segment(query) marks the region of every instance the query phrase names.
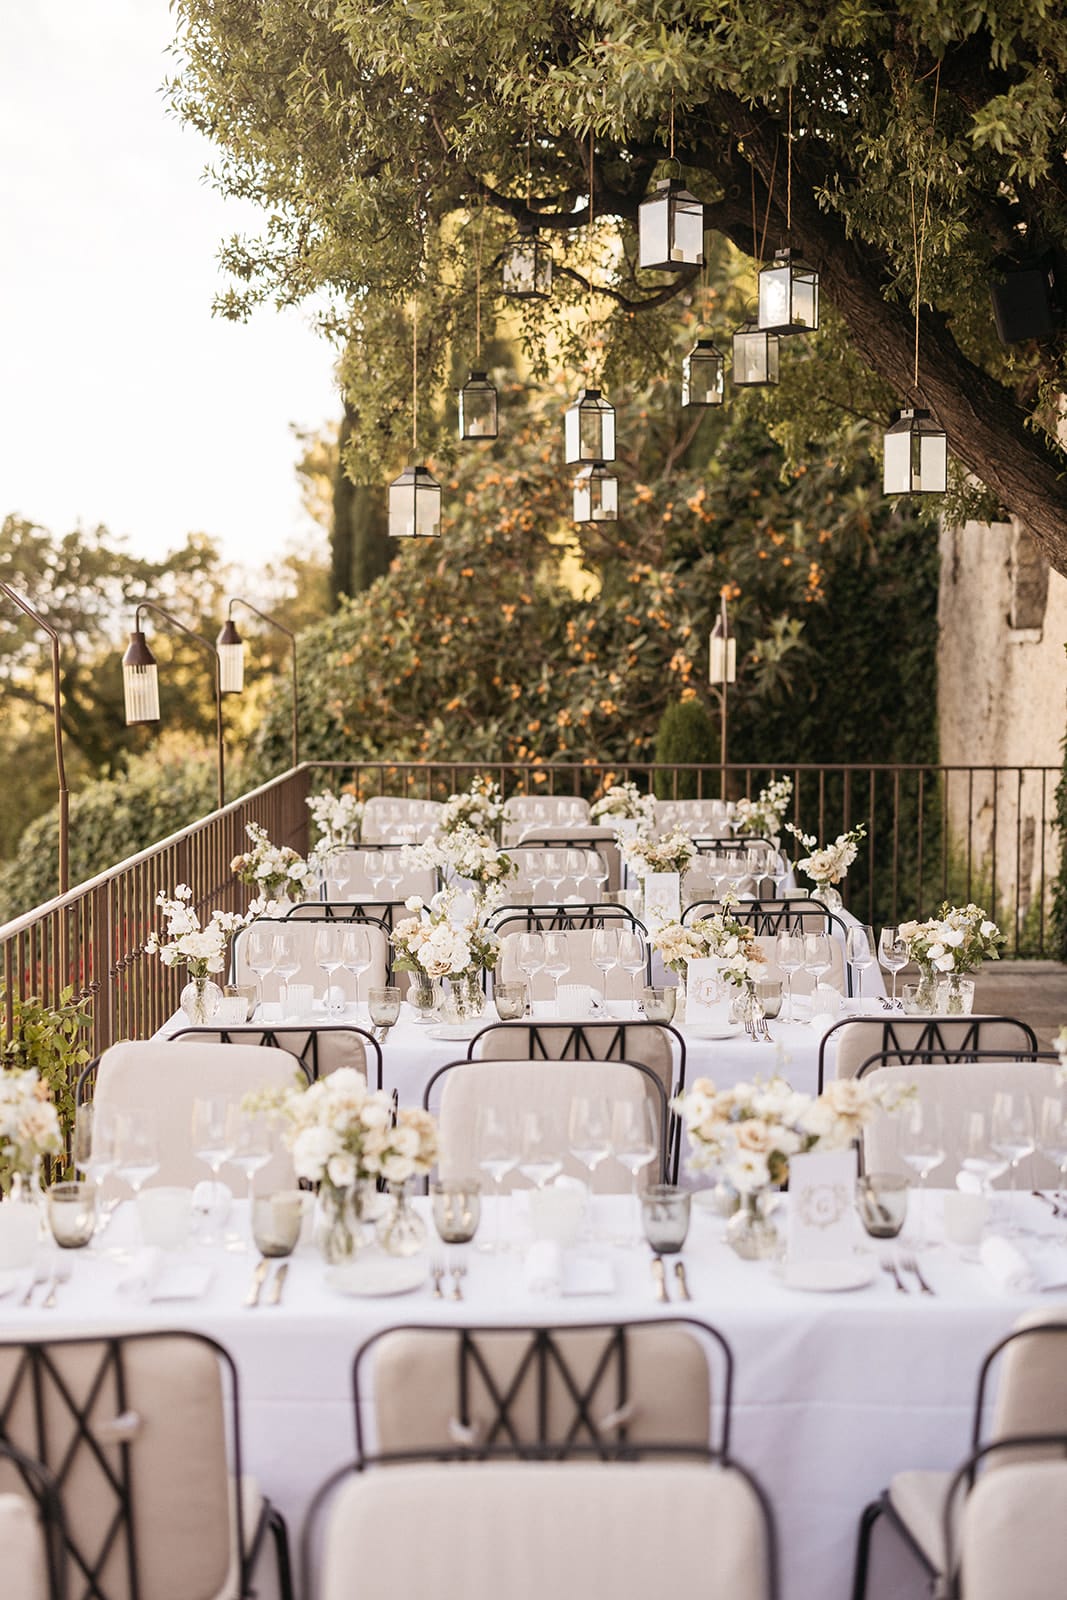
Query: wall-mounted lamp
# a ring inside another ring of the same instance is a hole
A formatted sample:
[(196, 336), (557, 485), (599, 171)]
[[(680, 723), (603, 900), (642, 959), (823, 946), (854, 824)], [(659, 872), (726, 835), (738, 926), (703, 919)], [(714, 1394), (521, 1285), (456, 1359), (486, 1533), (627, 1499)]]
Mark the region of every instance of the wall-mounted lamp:
[(244, 643), (232, 618), (232, 610), (235, 605), (241, 605), (285, 635), (290, 643), (291, 657), (292, 707), (291, 746), (293, 767), (298, 766), (298, 680), (296, 634), (275, 618), (241, 597), (231, 597), (228, 603), (227, 619), (217, 637), (216, 645), (219, 661), (221, 694), (241, 694), (244, 686)]
[(213, 663), (213, 679), (216, 702), (217, 782), (218, 808), (225, 806), (224, 749), (222, 711), (221, 665), (218, 651), (208, 640), (183, 624), (169, 612), (152, 602), (142, 601), (137, 605), (134, 628), (123, 661), (125, 716), (127, 725), (159, 721), (160, 715), (157, 663), (147, 643), (141, 624), (142, 611), (148, 610), (199, 644), (210, 653)]

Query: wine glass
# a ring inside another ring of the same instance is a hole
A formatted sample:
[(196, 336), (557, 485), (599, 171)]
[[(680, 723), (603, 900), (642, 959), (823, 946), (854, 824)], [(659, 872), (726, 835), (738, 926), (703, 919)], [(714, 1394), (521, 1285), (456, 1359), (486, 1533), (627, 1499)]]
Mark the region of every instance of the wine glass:
[(923, 1248), (927, 1242), (927, 1226), (925, 1212), (925, 1184), (927, 1177), (945, 1160), (946, 1150), (942, 1127), (942, 1112), (939, 1104), (916, 1100), (907, 1105), (901, 1114), (900, 1137), (900, 1153), (902, 1161), (917, 1174), (919, 1182), (917, 1196), (919, 1213), (916, 1248)]
[(86, 1180), (94, 1185), (96, 1192), (96, 1210), (98, 1217), (102, 1215), (100, 1195), (104, 1179), (116, 1170), (117, 1159), (115, 1115), (111, 1108), (102, 1107), (98, 1110), (91, 1100), (78, 1105), (76, 1112), (74, 1138), (74, 1163)]
[(858, 978), (856, 997), (862, 1001), (862, 976), (864, 971), (875, 963), (875, 953), (876, 949), (872, 928), (868, 925), (851, 925), (846, 928), (846, 957), (855, 974)]
[(129, 1185), (135, 1196), (139, 1194), (147, 1180), (159, 1170), (160, 1159), (157, 1116), (152, 1108), (128, 1108), (116, 1112), (114, 1126), (114, 1172)]
[(832, 952), (829, 935), (822, 933), (804, 933), (804, 969), (813, 975), (813, 990), (817, 989), (823, 975), (830, 970), (832, 963)]
[(638, 976), (645, 972), (647, 959), (644, 940), (641, 934), (635, 930), (624, 930), (619, 933), (618, 942), (617, 965), (631, 976), (632, 1001), (636, 1012), (638, 1005), (637, 984)]
[(599, 927), (593, 930), (591, 945), (591, 963), (602, 974), (603, 992), (603, 1001), (607, 1004), (607, 975), (617, 963), (618, 949), (618, 930), (606, 927)]
[(585, 852), (586, 858), (585, 876), (593, 882), (597, 892), (595, 897), (598, 902), (603, 899), (604, 888), (609, 878), (609, 868), (603, 855), (598, 850), (590, 850)]
[(572, 882), (574, 894), (581, 895), (580, 886), (585, 878), (588, 863), (585, 850), (570, 848), (565, 851), (566, 878)]
[(1038, 1118), (1037, 1149), (1059, 1169), (1059, 1189), (1056, 1196), (1058, 1202), (1062, 1198), (1062, 1191), (1067, 1185), (1067, 1107), (1062, 1097), (1045, 1096), (1042, 1100)]
[(892, 974), (892, 987), (891, 1008), (896, 1009), (898, 1005), (897, 996), (897, 975), (908, 964), (909, 958), (907, 949), (899, 934), (899, 929), (895, 926), (890, 925), (882, 928), (879, 943), (879, 960), (881, 965)]
[(244, 1173), (246, 1179), (250, 1241), (253, 1209), (255, 1174), (269, 1163), (274, 1152), (274, 1134), (272, 1118), (269, 1113), (249, 1111), (238, 1103), (230, 1102), (228, 1106), (225, 1136), (229, 1146), (228, 1162)]
[(791, 871), (791, 864), (788, 856), (779, 851), (775, 851), (772, 856), (768, 874), (773, 880), (776, 900), (780, 900), (782, 896), (782, 888)]
[(637, 1181), (640, 1171), (655, 1160), (657, 1152), (656, 1130), (652, 1109), (646, 1099), (617, 1101), (614, 1106), (612, 1120), (612, 1146), (615, 1159), (631, 1174), (631, 1193), (636, 1222), (636, 1231), (629, 1242), (640, 1244), (643, 1240)]
[(547, 932), (542, 937), (543, 950), (542, 969), (554, 980), (554, 1002), (557, 1015), (559, 1010), (559, 981), (570, 969), (570, 962), (565, 935), (559, 932)]
[(379, 897), (378, 890), (384, 876), (385, 868), (382, 852), (378, 851), (366, 851), (363, 857), (363, 868), (365, 876), (371, 887), (372, 895), (376, 901)]
[(587, 1200), (591, 1214), (593, 1177), (597, 1167), (612, 1154), (610, 1105), (605, 1097), (576, 1095), (570, 1101), (568, 1129), (568, 1146), (572, 1155), (589, 1172)]
[[(323, 875), (327, 893), (324, 898), (328, 901), (332, 898), (338, 902), (345, 901), (345, 891), (351, 879), (350, 856), (344, 850), (331, 853), (323, 870)], [(336, 890), (335, 894), (331, 895), (331, 889)]]
[(259, 1006), (263, 1003), (263, 979), (274, 970), (274, 946), (275, 934), (273, 928), (254, 925), (249, 928), (244, 950), (245, 958), (249, 967), (256, 974), (258, 1001)]
[(353, 926), (345, 929), (342, 938), (341, 962), (344, 969), (355, 978), (355, 1001), (358, 1013), (359, 997), (359, 980), (363, 972), (367, 971), (371, 965), (371, 954), (369, 932), (365, 927)]
[(300, 969), (299, 953), (295, 931), (275, 933), (273, 944), (273, 969), (285, 986), (286, 1004), (287, 1008), (289, 982)]
[(399, 886), (404, 874), (404, 866), (401, 849), (394, 849), (381, 852), (383, 864), (383, 877), (389, 889), (389, 898), (390, 902), (396, 901)]
[(990, 1122), (990, 1142), (995, 1153), (1006, 1158), (1008, 1163), (1011, 1213), (1005, 1231), (1015, 1234), (1023, 1231), (1017, 1220), (1017, 1207), (1015, 1201), (1017, 1172), (1020, 1161), (1034, 1153), (1036, 1143), (1032, 1107), (1029, 1096), (1021, 1091), (1002, 1091), (994, 1093)]
[[(211, 1173), (213, 1190), (219, 1184), (219, 1172), (232, 1155), (229, 1120), (232, 1101), (225, 1097), (197, 1097), (193, 1100), (191, 1133), (193, 1154), (208, 1167)], [(210, 1237), (204, 1236), (203, 1243), (214, 1242)], [(210, 1217), (210, 1205), (206, 1213)]]
[(559, 850), (545, 850), (544, 855), (543, 870), (545, 878), (548, 882), (553, 892), (552, 896), (554, 904), (559, 902), (561, 885), (566, 875), (566, 853)]
[(528, 981), (532, 1016), (534, 990), (533, 984), (536, 974), (544, 968), (544, 951), (543, 936), (535, 931), (527, 930), (519, 935), (517, 954), (517, 965)]
[(315, 934), (313, 951), (316, 964), (325, 973), (324, 1009), (328, 1015), (334, 1010), (333, 1002), (332, 983), (333, 974), (342, 964), (341, 932), (334, 926), (327, 926), (318, 928)]
[(964, 1114), (961, 1147), (961, 1171), (970, 1175), (978, 1181), (984, 1194), (991, 1195), (992, 1183), (1008, 1169), (1008, 1158), (994, 1151), (991, 1141), (990, 1124), (984, 1111), (969, 1111)]
[(518, 1132), (513, 1113), (503, 1107), (491, 1105), (480, 1105), (477, 1112), (475, 1143), (479, 1168), (490, 1177), (494, 1185), (496, 1222), (493, 1240), (483, 1240), (476, 1247), (484, 1251), (498, 1252), (502, 1250), (502, 1180), (518, 1166), (519, 1146)]
[(561, 1172), (563, 1164), (559, 1141), (552, 1123), (543, 1113), (533, 1109), (525, 1109), (520, 1116), (518, 1171), (540, 1190)]
[(793, 974), (803, 967), (805, 958), (804, 937), (801, 933), (782, 930), (777, 934), (775, 948), (775, 958), (777, 966), (784, 975), (786, 980), (785, 1014), (782, 1019), (783, 1022), (793, 1022), (793, 1005), (792, 986)]

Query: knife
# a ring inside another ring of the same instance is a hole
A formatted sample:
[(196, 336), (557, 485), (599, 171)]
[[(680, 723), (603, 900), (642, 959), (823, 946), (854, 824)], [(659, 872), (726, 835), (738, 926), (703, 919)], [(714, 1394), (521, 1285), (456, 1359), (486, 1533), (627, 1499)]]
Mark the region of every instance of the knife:
[(281, 1302), (289, 1265), (287, 1261), (283, 1261), (278, 1267), (266, 1296), (264, 1303), (269, 1306), (278, 1306)]
[(246, 1308), (254, 1308), (258, 1306), (260, 1296), (270, 1265), (268, 1258), (264, 1257), (259, 1262), (254, 1270), (248, 1292), (243, 1303)]
[(662, 1257), (658, 1255), (653, 1255), (651, 1264), (655, 1287), (655, 1294), (658, 1301), (665, 1303), (669, 1302), (670, 1296), (667, 1288), (664, 1265)]
[(692, 1296), (688, 1287), (684, 1262), (679, 1260), (674, 1263), (674, 1273), (680, 1296), (683, 1301), (692, 1301)]

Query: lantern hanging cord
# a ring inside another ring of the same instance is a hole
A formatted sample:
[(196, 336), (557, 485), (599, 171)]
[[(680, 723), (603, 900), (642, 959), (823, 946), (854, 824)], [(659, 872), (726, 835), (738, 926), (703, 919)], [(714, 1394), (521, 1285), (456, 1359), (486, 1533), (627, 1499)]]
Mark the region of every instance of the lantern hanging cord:
[(788, 243), (791, 232), (791, 162), (793, 133), (792, 132), (792, 86), (790, 85), (787, 92), (787, 218), (786, 231)]
[[(919, 380), (919, 352), (921, 279), (929, 209), (929, 199), (933, 165), (932, 158), (927, 162), (922, 214), (917, 225), (915, 211), (915, 182), (912, 174), (910, 184), (910, 202), (915, 271), (914, 332), (913, 386), (917, 397)], [(939, 94), (941, 63), (939, 59), (934, 72), (934, 88), (930, 127), (931, 145), (936, 124)]]
[[(766, 244), (777, 164), (779, 153), (779, 141), (776, 140), (774, 154), (769, 182), (762, 232), (758, 243), (757, 266), (763, 261)], [(753, 202), (754, 200), (754, 176), (753, 178)]]
[(481, 334), (481, 312), (480, 308), (481, 296), (481, 263), (483, 243), (485, 210), (483, 197), (476, 240), (476, 250), (475, 254), (476, 270), (475, 300), (476, 306), (476, 366), (480, 366)]
[(412, 387), (413, 391), (412, 400), (412, 449), (413, 457), (417, 456), (417, 417), (418, 405), (417, 401), (418, 357), (417, 337), (418, 333), (418, 309), (417, 294), (413, 296), (412, 307)]
[(675, 92), (672, 87), (670, 98), (669, 123), (669, 155), (672, 162), (675, 160)]
[(595, 135), (591, 127), (589, 135), (589, 216), (588, 214), (590, 243), (592, 247), (594, 216), (594, 199), (595, 177), (594, 161), (595, 157)]

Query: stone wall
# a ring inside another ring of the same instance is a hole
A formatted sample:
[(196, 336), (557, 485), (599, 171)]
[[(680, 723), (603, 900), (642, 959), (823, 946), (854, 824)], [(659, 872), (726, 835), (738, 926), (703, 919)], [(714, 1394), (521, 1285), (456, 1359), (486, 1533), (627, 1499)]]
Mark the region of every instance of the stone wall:
[(1055, 769), (1047, 774), (1012, 770), (947, 779), (947, 802), (954, 858), (963, 865), (969, 860), (974, 890), (996, 899), (997, 913), (1007, 932), (1040, 925), (1042, 884), (1047, 918), (1048, 885), (1058, 863), (1058, 842), (1052, 830), (1053, 799), (1067, 718), (1067, 580), (1050, 570), (1023, 528), (1014, 522), (942, 528), (940, 550), (938, 707), (941, 761), (947, 765)]

